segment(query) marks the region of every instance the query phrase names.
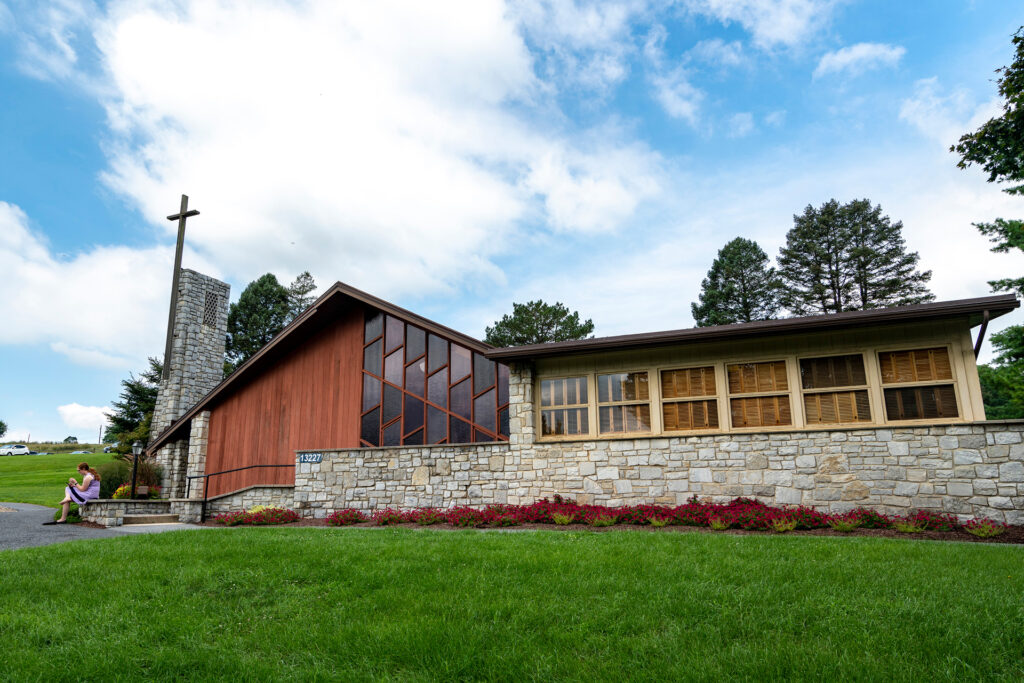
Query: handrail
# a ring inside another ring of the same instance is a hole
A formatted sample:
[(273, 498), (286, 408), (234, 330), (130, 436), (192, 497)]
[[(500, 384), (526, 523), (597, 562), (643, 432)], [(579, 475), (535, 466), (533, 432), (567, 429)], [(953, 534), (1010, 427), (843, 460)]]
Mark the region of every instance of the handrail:
[(198, 475), (186, 475), (187, 484), (185, 498), (190, 500), (191, 482), (194, 479), (203, 478), (204, 482), (200, 522), (205, 522), (206, 514), (206, 506), (208, 498), (208, 489), (209, 479), (214, 476), (251, 469), (262, 468), (285, 467), (294, 467), (296, 463), (289, 463), (285, 464), (264, 464), (252, 465), (226, 470)]

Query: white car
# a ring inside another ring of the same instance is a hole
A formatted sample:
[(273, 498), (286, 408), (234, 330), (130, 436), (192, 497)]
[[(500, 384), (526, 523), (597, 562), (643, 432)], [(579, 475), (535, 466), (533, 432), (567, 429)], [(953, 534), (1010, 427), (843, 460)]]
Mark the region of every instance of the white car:
[(18, 444), (11, 444), (9, 445), (0, 446), (0, 456), (5, 455), (26, 455), (30, 453), (30, 450), (27, 446)]

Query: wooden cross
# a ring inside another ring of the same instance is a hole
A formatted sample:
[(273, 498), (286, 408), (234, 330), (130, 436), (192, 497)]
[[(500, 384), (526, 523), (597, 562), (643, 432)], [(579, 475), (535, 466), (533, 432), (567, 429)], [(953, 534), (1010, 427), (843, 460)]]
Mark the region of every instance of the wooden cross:
[(169, 316), (162, 374), (162, 379), (168, 379), (170, 368), (170, 358), (172, 347), (176, 308), (178, 296), (179, 279), (185, 232), (187, 218), (199, 215), (199, 210), (188, 210), (188, 196), (183, 194), (181, 198), (180, 212), (166, 217), (170, 221), (178, 220), (178, 231), (173, 274)]

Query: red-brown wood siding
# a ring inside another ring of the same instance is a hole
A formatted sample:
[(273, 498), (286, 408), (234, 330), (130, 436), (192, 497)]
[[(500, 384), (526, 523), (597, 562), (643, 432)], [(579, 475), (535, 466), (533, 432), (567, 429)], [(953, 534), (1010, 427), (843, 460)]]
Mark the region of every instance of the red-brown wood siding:
[(339, 315), (337, 319), (301, 340), (301, 344), (285, 350), (261, 369), (252, 368), (253, 376), (211, 410), (206, 472), (210, 473), (259, 464), (282, 464), (290, 467), (252, 469), (210, 477), (208, 496), (213, 496), (257, 485), (294, 485), (295, 450), (358, 447), (364, 311), (361, 306), (353, 305)]

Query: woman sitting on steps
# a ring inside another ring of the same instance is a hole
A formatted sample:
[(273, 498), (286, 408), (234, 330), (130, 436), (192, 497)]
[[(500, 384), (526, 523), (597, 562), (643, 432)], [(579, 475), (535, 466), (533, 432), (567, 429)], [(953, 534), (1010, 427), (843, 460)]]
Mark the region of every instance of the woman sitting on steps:
[(43, 523), (49, 525), (66, 523), (66, 519), (69, 513), (71, 503), (75, 502), (80, 506), (91, 500), (99, 498), (100, 484), (100, 475), (94, 468), (90, 468), (87, 463), (83, 462), (78, 465), (78, 470), (84, 479), (80, 485), (74, 477), (69, 478), (68, 485), (65, 489), (65, 498), (60, 502), (62, 509), (62, 516), (57, 520)]

